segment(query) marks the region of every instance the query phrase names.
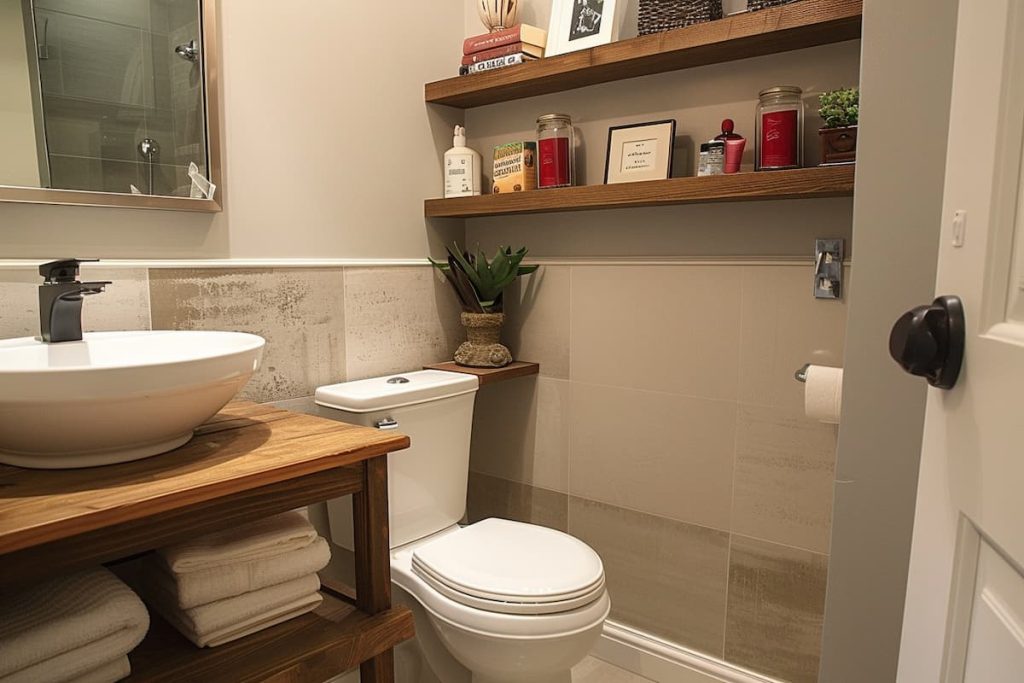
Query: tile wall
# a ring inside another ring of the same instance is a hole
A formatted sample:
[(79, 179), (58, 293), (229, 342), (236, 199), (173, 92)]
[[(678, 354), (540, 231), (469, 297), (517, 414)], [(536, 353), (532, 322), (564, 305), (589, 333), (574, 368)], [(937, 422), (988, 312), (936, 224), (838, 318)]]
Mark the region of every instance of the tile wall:
[(792, 375), (805, 362), (841, 366), (846, 312), (843, 302), (815, 301), (811, 296), (812, 266), (739, 262), (720, 265), (549, 265), (506, 300), (510, 344), (516, 357), (541, 362), (541, 376), (487, 387), (478, 394), (474, 431), (469, 515), (474, 520), (495, 514), (564, 529), (590, 543), (604, 559), (616, 621), (786, 681), (816, 681), (824, 603), (837, 429), (804, 418), (801, 387)]
[[(430, 266), (317, 268), (105, 268), (86, 265), (82, 269), (82, 278), (114, 281), (104, 294), (88, 299), (83, 306), (83, 327), (88, 331), (140, 329), (212, 329), (256, 333), (267, 339), (262, 366), (243, 391), (241, 396), (261, 403), (310, 396), (319, 385), (411, 369), (450, 358), (460, 341), (459, 310), (449, 290), (435, 279)], [(39, 278), (34, 268), (0, 268), (0, 339), (39, 334), (37, 291)]]

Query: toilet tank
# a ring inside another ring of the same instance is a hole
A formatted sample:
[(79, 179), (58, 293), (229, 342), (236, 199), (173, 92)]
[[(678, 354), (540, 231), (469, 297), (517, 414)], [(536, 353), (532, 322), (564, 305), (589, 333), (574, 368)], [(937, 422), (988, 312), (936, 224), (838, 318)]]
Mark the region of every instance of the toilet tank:
[[(411, 448), (387, 455), (391, 548), (403, 545), (451, 526), (463, 518), (466, 506), (473, 408), (478, 379), (473, 375), (432, 370), (425, 370), (320, 387), (315, 392), (316, 415), (345, 422), (384, 429), (395, 429), (410, 437)], [(328, 502), (332, 541), (341, 547), (353, 549), (351, 496)]]

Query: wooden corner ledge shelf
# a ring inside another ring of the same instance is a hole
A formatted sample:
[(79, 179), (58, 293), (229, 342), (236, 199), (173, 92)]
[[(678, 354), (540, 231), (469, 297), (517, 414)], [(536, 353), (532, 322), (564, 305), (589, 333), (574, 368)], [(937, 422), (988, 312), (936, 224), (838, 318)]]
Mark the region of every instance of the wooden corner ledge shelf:
[(429, 83), (425, 87), (425, 101), (432, 103), (468, 108), (573, 89), (613, 81), (778, 53), (855, 39), (861, 37), (862, 0), (803, 0), (798, 2), (669, 31), (625, 40), (594, 48), (538, 60), (522, 65)]
[(855, 164), (779, 171), (754, 172), (705, 177), (692, 177), (609, 185), (595, 185), (495, 195), (425, 200), (424, 210), (427, 217), (465, 218), (540, 213), (690, 204), (701, 203), (803, 199), (852, 196), (854, 190)]
[(481, 386), (521, 377), (539, 374), (539, 364), (529, 362), (516, 361), (502, 368), (474, 368), (461, 366), (453, 362), (425, 365), (423, 369), (428, 369), (469, 374), (477, 376)]
[(325, 602), (314, 612), (217, 648), (198, 650), (154, 616), (152, 629), (143, 645), (130, 655), (133, 681), (192, 680), (230, 683), (267, 680), (326, 680), (359, 664), (363, 683), (393, 683), (393, 647), (413, 635), (412, 615), (407, 609), (391, 607), (386, 454), (409, 447), (409, 438), (399, 433), (361, 427), (241, 401), (232, 403), (198, 430), (191, 442), (169, 453), (134, 462), (80, 470), (32, 470), (0, 465), (0, 591), (134, 555), (259, 518), (345, 495), (353, 494), (356, 577), (355, 605), (340, 602), (325, 588)]

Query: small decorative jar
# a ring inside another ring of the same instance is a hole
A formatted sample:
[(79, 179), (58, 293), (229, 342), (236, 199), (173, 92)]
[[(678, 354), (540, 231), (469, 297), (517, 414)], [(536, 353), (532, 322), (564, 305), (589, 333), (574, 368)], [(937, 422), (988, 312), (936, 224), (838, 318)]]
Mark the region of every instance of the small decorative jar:
[(760, 101), (757, 107), (755, 165), (756, 170), (774, 170), (798, 168), (802, 166), (804, 111), (801, 88), (794, 86), (780, 86), (767, 89), (760, 93)]
[(538, 188), (567, 187), (573, 185), (575, 180), (575, 141), (571, 118), (564, 114), (546, 114), (537, 119), (538, 153)]

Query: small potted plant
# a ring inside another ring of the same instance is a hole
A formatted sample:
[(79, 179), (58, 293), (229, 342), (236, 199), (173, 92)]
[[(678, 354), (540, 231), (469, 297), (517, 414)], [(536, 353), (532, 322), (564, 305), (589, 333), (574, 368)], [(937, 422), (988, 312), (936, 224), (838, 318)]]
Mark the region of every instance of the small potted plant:
[(490, 262), (483, 251), (473, 254), (456, 245), (447, 248), (448, 254), (447, 263), (428, 259), (445, 277), (452, 287), (462, 306), (461, 321), (467, 332), (467, 341), (461, 344), (453, 357), (457, 364), (470, 367), (503, 367), (512, 362), (511, 352), (500, 341), (500, 332), (504, 321), (502, 293), (517, 277), (535, 272), (539, 266), (524, 266), (520, 265), (527, 252), (525, 247), (515, 252), (501, 245)]
[(829, 91), (820, 95), (819, 100), (820, 106), (819, 113), (825, 124), (819, 131), (822, 150), (822, 164), (852, 163), (856, 161), (856, 149), (859, 112), (859, 90), (854, 87)]

